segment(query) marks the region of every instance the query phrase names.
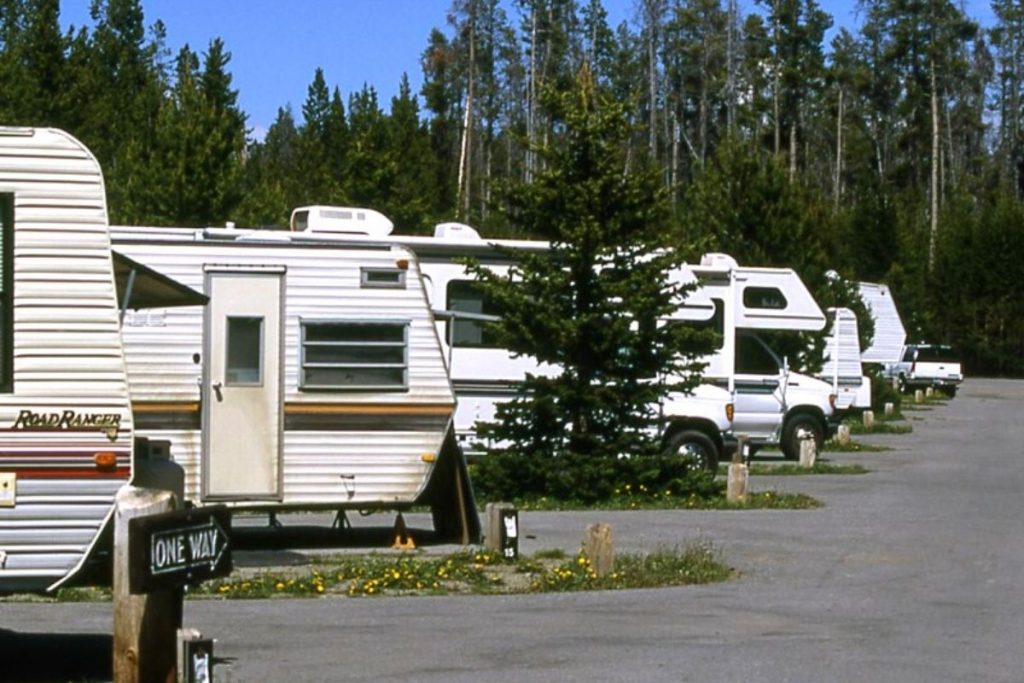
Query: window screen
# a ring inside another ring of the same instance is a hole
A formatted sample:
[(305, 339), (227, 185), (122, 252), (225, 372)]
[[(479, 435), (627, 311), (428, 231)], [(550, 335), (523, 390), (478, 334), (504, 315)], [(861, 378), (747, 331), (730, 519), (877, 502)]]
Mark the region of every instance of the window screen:
[(452, 347), (487, 348), (499, 348), (495, 333), (486, 322), (458, 317), (459, 313), (474, 315), (494, 315), (493, 308), (480, 287), (476, 282), (465, 280), (457, 280), (449, 283), (447, 290), (447, 309), (456, 316), (447, 323), (447, 337)]
[(14, 225), (14, 195), (10, 193), (0, 193), (0, 256), (0, 392), (13, 392), (13, 247)]
[(322, 322), (302, 321), (301, 389), (405, 389), (408, 385), (408, 321), (328, 321)]
[(228, 317), (227, 325), (226, 385), (241, 386), (262, 384), (263, 317)]

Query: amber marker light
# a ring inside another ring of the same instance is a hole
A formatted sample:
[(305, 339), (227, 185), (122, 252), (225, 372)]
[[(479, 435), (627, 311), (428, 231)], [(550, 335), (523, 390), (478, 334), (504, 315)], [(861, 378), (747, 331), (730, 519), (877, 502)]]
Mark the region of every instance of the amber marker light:
[(421, 456), (421, 460), (426, 463), (432, 463), (436, 461), (436, 454), (429, 452), (425, 453)]
[(734, 403), (727, 403), (725, 407), (725, 411), (726, 415), (728, 421), (732, 422), (734, 418)]
[(407, 270), (409, 266), (409, 259), (400, 259), (396, 261), (396, 267), (402, 270)]
[(111, 452), (100, 452), (94, 454), (94, 463), (97, 468), (103, 470), (111, 470), (115, 468), (117, 464), (117, 457), (115, 453)]
[(828, 400), (829, 400), (830, 407), (834, 410), (836, 405), (837, 396), (834, 394), (829, 394)]

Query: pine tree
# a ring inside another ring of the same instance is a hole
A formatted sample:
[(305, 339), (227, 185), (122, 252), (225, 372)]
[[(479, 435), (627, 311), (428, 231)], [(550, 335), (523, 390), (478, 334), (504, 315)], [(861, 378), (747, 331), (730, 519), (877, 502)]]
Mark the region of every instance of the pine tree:
[(544, 165), (532, 183), (515, 186), (509, 199), (512, 222), (551, 241), (549, 254), (509, 254), (516, 261), (507, 277), (476, 267), (477, 275), (501, 318), (497, 331), (502, 342), (515, 354), (525, 354), (559, 369), (555, 377), (528, 376), (517, 399), (498, 408), (500, 421), (491, 427), (491, 435), (512, 442), (511, 451), (526, 469), (541, 472), (548, 491), (601, 497), (612, 483), (603, 477), (621, 454), (653, 454), (660, 446), (652, 432), (658, 401), (671, 387), (667, 376), (685, 377), (684, 384), (692, 387), (698, 380), (687, 354), (694, 342), (686, 328), (656, 324), (670, 314), (683, 293), (667, 283), (666, 271), (679, 259), (664, 230), (664, 195), (653, 167), (625, 172), (625, 143), (633, 132), (627, 122), (626, 106), (597, 91), (585, 71), (572, 92), (546, 91), (546, 111), (562, 134), (537, 151)]

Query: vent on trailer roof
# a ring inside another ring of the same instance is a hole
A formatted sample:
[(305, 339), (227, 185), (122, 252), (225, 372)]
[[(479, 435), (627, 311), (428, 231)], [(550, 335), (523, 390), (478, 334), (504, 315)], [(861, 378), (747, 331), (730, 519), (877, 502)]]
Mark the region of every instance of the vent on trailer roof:
[(391, 220), (379, 212), (371, 209), (361, 208), (322, 206), (297, 207), (292, 213), (290, 223), (290, 230), (314, 233), (366, 235), (372, 237), (385, 237), (392, 233), (394, 226)]

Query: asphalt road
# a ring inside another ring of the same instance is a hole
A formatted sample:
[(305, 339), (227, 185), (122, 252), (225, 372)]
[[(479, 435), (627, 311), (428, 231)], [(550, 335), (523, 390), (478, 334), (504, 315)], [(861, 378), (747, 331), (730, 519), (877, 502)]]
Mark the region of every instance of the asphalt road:
[[(186, 603), (185, 622), (217, 639), (218, 681), (423, 681), (427, 682), (618, 681), (869, 682), (1024, 681), (1024, 509), (1020, 494), (1024, 486), (1024, 381), (969, 380), (954, 401), (932, 410), (912, 413), (912, 435), (862, 437), (864, 441), (895, 446), (893, 451), (832, 456), (834, 460), (863, 463), (873, 471), (865, 476), (754, 477), (754, 488), (805, 492), (822, 499), (827, 507), (810, 511), (521, 513), (522, 552), (559, 547), (574, 553), (588, 523), (610, 522), (618, 550), (645, 550), (709, 540), (742, 575), (732, 582), (702, 587), (547, 595), (199, 602)], [(0, 604), (0, 680), (100, 680), (109, 675), (109, 605)], [(9, 677), (11, 657), (21, 663), (20, 678)], [(242, 561), (266, 562), (270, 555), (252, 554)]]

